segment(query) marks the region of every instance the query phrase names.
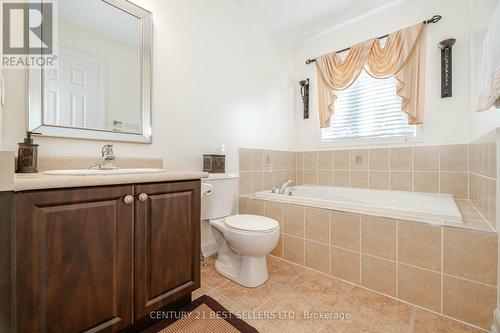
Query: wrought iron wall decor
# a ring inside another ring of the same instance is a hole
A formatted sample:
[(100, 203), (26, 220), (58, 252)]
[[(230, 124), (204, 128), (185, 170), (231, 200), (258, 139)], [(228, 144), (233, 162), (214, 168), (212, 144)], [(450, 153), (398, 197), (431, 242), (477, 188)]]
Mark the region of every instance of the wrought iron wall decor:
[(305, 119), (309, 119), (309, 79), (305, 79), (305, 80), (298, 81), (301, 87), (301, 93), (303, 104), (303, 118)]
[(443, 98), (452, 97), (452, 48), (456, 41), (456, 39), (447, 39), (440, 42), (438, 46), (441, 50), (441, 97)]

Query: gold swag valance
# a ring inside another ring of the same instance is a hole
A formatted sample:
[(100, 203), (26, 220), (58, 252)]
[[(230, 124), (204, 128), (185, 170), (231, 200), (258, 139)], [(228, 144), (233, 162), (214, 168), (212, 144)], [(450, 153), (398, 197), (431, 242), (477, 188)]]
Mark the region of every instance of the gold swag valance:
[(401, 97), (401, 108), (408, 116), (409, 124), (422, 124), (424, 101), (425, 51), (426, 43), (426, 25), (422, 23), (388, 34), (385, 46), (382, 47), (379, 39), (372, 39), (352, 46), (346, 58), (342, 60), (338, 53), (334, 52), (316, 58), (316, 65), (318, 72), (318, 96), (320, 120), (320, 128), (326, 128), (330, 126), (330, 119), (334, 112), (334, 103), (336, 99), (336, 92), (346, 89), (356, 80), (363, 69), (374, 78), (386, 78), (394, 76), (397, 81), (397, 95)]

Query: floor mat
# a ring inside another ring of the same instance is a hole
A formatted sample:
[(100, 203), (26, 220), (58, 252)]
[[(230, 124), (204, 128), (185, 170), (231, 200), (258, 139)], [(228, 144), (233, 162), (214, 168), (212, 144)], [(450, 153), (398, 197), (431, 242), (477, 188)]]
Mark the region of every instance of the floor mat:
[(167, 311), (162, 313), (162, 320), (156, 324), (141, 332), (143, 333), (257, 333), (258, 331), (244, 321), (238, 318), (213, 299), (206, 295), (199, 298), (177, 311)]

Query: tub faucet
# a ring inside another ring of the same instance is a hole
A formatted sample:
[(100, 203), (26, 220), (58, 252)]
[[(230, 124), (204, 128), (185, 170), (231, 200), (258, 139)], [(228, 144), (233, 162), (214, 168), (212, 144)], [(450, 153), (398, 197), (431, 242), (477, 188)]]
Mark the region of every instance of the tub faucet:
[(281, 185), (278, 193), (280, 194), (284, 194), (286, 190), (291, 184), (296, 184), (291, 180), (288, 180), (284, 181)]

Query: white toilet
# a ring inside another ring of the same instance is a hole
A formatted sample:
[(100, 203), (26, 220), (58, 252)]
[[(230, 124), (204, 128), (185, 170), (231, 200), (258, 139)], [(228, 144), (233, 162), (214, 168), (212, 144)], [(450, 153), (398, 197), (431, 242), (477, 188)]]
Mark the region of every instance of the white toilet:
[(205, 194), (202, 199), (201, 219), (209, 220), (213, 234), (218, 246), (218, 255), (214, 268), (222, 275), (246, 287), (256, 287), (264, 283), (268, 278), (266, 255), (274, 249), (279, 239), (279, 223), (275, 220), (262, 216), (242, 214), (238, 215), (232, 215), (236, 210), (238, 199), (238, 176), (223, 174), (211, 174), (210, 177), (202, 180), (202, 190)]

